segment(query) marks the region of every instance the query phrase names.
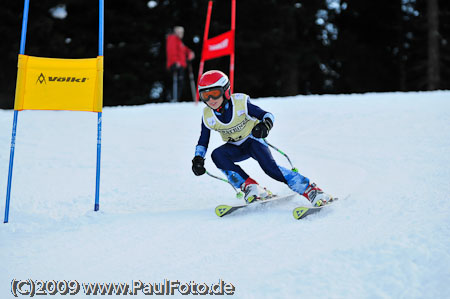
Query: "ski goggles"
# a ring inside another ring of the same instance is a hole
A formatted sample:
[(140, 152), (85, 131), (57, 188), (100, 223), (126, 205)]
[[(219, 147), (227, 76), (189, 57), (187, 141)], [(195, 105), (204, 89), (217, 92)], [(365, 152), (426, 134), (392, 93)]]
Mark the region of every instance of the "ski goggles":
[(204, 102), (208, 102), (211, 99), (217, 100), (218, 99), (222, 96), (224, 95), (224, 90), (221, 88), (214, 88), (216, 89), (212, 89), (199, 92), (200, 99)]

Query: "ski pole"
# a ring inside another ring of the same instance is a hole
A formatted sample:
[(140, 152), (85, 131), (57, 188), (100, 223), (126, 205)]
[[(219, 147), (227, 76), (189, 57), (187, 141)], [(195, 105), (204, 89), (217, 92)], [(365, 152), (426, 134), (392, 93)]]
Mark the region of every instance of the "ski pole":
[(292, 171), (297, 172), (298, 172), (298, 169), (295, 167), (293, 165), (290, 159), (287, 154), (286, 154), (282, 151), (268, 142), (267, 141), (265, 138), (263, 138), (264, 142), (271, 147), (277, 151), (281, 154), (286, 157), (292, 168)]
[(213, 178), (217, 179), (224, 182), (229, 183), (232, 188), (233, 188), (236, 193), (236, 197), (238, 198), (242, 198), (243, 196), (243, 195), (242, 191), (237, 191), (237, 190), (231, 183), (231, 182), (225, 179), (218, 177), (214, 175), (213, 175), (207, 171), (206, 170), (206, 174)]

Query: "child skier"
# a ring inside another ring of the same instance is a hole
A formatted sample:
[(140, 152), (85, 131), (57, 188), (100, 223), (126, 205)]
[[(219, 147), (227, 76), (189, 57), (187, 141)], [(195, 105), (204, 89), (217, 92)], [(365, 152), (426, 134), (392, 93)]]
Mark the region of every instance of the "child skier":
[(192, 169), (195, 175), (202, 175), (207, 171), (204, 167), (204, 160), (209, 142), (211, 130), (218, 131), (226, 143), (214, 150), (211, 155), (213, 162), (227, 177), (231, 184), (245, 192), (244, 200), (248, 203), (267, 197), (271, 194), (267, 189), (262, 187), (235, 163), (251, 158), (256, 159), (264, 172), (272, 178), (286, 184), (294, 191), (305, 197), (315, 206), (321, 206), (326, 204), (334, 198), (325, 193), (307, 178), (296, 172), (277, 165), (267, 145), (262, 138), (266, 138), (274, 123), (274, 116), (270, 113), (251, 103), (248, 95), (239, 93), (231, 94), (229, 79), (222, 71), (213, 70), (202, 74), (198, 84), (199, 97), (206, 105), (203, 111), (201, 134), (195, 152), (195, 156), (192, 161)]

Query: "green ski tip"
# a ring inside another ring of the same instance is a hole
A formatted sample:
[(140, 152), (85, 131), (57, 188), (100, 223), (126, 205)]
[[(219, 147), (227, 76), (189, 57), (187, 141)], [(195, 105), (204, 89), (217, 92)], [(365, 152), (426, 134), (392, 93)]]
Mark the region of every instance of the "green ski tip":
[(217, 216), (221, 217), (227, 213), (232, 207), (233, 206), (225, 205), (220, 205), (216, 207), (215, 212)]
[(310, 208), (304, 207), (298, 207), (293, 210), (293, 214), (294, 218), (298, 220), (301, 219)]

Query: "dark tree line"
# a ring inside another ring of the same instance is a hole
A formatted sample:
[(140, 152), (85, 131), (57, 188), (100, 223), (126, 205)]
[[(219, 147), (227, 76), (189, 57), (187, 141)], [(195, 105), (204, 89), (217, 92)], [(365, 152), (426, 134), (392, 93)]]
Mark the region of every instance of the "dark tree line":
[[(253, 97), (280, 96), (307, 94), (431, 90), (450, 88), (450, 2), (443, 0), (382, 0), (372, 1), (350, 0), (331, 1), (291, 0), (237, 1), (235, 91), (248, 93)], [(197, 53), (193, 65), (196, 78), (200, 55), (208, 0), (130, 0), (126, 1), (108, 0), (105, 4), (105, 46), (104, 105), (131, 105), (166, 101), (166, 87), (171, 86), (165, 67), (165, 37), (174, 25), (182, 25), (186, 29), (184, 43)], [(95, 57), (98, 52), (98, 1), (66, 0), (31, 0), (25, 54), (44, 57), (67, 58)], [(23, 1), (0, 1), (0, 109), (13, 107), (23, 8)], [(216, 0), (213, 7), (210, 37), (230, 30), (230, 0)], [(219, 68), (227, 72), (229, 58), (220, 58), (206, 63), (205, 69)], [(50, 11), (59, 5), (64, 5), (68, 15), (57, 19)], [(189, 86), (187, 82), (183, 99), (190, 100)]]

